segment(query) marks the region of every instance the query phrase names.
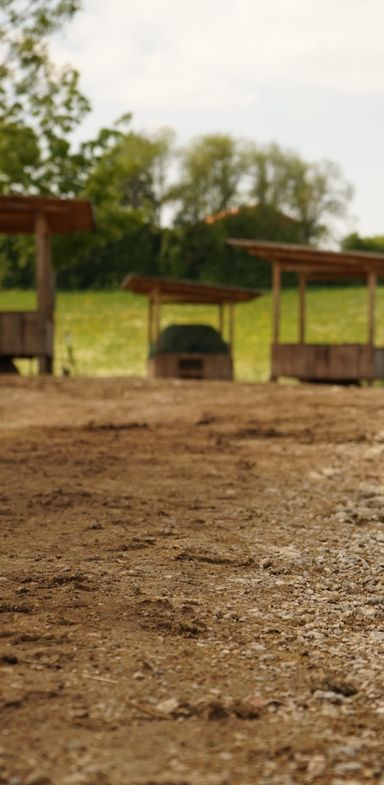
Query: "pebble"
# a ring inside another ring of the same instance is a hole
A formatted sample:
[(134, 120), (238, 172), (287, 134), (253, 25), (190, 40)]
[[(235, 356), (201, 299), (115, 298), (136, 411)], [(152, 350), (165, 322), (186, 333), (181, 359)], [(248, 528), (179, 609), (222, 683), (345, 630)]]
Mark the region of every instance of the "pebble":
[(328, 701), (336, 705), (343, 703), (345, 699), (343, 695), (339, 693), (329, 690), (316, 690), (313, 694), (313, 698), (323, 701)]
[(322, 775), (326, 767), (326, 760), (324, 756), (316, 755), (309, 762), (307, 769), (307, 774), (312, 778), (318, 777)]
[(361, 763), (357, 761), (352, 761), (346, 762), (336, 764), (334, 768), (335, 774), (342, 775), (359, 771), (362, 767)]

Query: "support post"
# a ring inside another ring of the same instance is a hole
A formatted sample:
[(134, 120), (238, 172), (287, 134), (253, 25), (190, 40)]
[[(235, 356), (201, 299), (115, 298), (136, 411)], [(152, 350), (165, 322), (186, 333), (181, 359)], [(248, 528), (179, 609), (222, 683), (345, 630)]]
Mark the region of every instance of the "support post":
[(161, 312), (160, 314), (161, 306), (161, 300), (159, 291), (155, 288), (153, 297), (154, 307), (154, 322), (155, 322), (154, 326), (155, 332), (154, 336), (156, 348), (158, 348), (160, 332), (161, 328)]
[(219, 330), (220, 334), (224, 339), (224, 306), (221, 302), (218, 307), (219, 311)]
[(306, 277), (304, 273), (299, 273), (298, 277), (299, 279), (299, 344), (305, 344), (306, 320)]
[(149, 356), (154, 343), (153, 336), (153, 320), (154, 312), (152, 296), (150, 292), (148, 299), (148, 356)]
[(234, 346), (234, 304), (230, 303), (228, 307), (229, 309), (229, 343), (231, 354), (233, 354)]
[(368, 342), (369, 346), (373, 347), (375, 340), (375, 315), (376, 293), (377, 275), (375, 271), (370, 271), (367, 276), (368, 280), (368, 294), (369, 300), (368, 307), (369, 305), (368, 316)]
[(51, 260), (51, 246), (49, 226), (45, 214), (41, 212), (36, 215), (35, 225), (36, 247), (36, 268), (37, 290), (37, 305), (39, 314), (41, 319), (44, 344), (44, 353), (39, 356), (39, 374), (52, 374), (53, 370), (53, 352), (54, 310), (55, 303), (54, 282), (53, 270)]
[(274, 262), (273, 267), (273, 343), (279, 343), (280, 331), (280, 314), (281, 292), (281, 266), (279, 262)]

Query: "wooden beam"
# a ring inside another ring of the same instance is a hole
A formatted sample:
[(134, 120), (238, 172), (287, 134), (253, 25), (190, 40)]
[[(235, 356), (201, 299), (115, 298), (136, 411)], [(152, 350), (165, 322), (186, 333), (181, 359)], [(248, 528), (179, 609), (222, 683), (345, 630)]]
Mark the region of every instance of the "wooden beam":
[(228, 305), (229, 315), (229, 344), (231, 352), (232, 353), (233, 353), (234, 345), (234, 304), (232, 303)]
[(53, 270), (51, 260), (51, 241), (48, 223), (44, 212), (39, 212), (36, 217), (35, 225), (36, 247), (36, 270), (37, 292), (37, 303), (38, 311), (42, 321), (45, 337), (46, 353), (39, 357), (39, 373), (52, 373), (53, 369), (53, 347), (54, 309), (55, 303), (54, 280)]
[(149, 355), (154, 343), (153, 332), (154, 334), (153, 327), (153, 322), (154, 312), (152, 296), (150, 295), (148, 299), (148, 345)]
[(156, 288), (153, 292), (154, 316), (154, 340), (157, 348), (158, 347), (161, 328), (161, 299), (159, 290)]
[(273, 265), (273, 344), (279, 343), (280, 331), (280, 321), (281, 299), (281, 268), (280, 263), (275, 261)]
[(304, 345), (305, 341), (306, 319), (306, 278), (305, 274), (299, 273), (298, 277), (299, 281), (299, 343)]
[(376, 295), (376, 291), (377, 277), (375, 272), (370, 272), (367, 277), (368, 289), (368, 300), (369, 298), (368, 307), (368, 344), (373, 347), (375, 340), (375, 313)]
[(48, 225), (44, 213), (39, 213), (36, 218), (36, 264), (37, 286), (37, 296), (38, 310), (47, 314), (53, 314), (54, 308), (54, 290), (53, 273), (51, 261), (50, 234)]
[(221, 302), (218, 307), (219, 313), (219, 330), (220, 334), (224, 339), (224, 306)]

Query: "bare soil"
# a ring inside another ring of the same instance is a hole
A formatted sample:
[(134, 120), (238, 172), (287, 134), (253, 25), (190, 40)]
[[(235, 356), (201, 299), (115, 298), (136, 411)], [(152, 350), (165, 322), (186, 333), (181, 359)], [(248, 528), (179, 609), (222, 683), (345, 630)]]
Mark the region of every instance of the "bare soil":
[(0, 576), (0, 783), (19, 785), (260, 785), (384, 783), (383, 733), (384, 729), (384, 391), (379, 389), (214, 383), (147, 382), (142, 380), (26, 379), (0, 378), (0, 513), (2, 537)]

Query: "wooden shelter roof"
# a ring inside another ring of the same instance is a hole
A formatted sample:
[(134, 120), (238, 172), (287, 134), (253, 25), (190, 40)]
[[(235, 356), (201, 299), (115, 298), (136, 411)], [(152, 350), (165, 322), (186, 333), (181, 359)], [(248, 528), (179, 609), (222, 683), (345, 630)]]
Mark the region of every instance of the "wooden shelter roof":
[(272, 263), (279, 262), (284, 270), (305, 273), (311, 278), (320, 278), (329, 279), (345, 277), (364, 277), (372, 271), (384, 276), (384, 254), (359, 251), (342, 251), (322, 250), (308, 246), (301, 245), (277, 243), (255, 240), (229, 239), (228, 244), (245, 251), (249, 254)]
[(261, 291), (252, 289), (194, 282), (174, 279), (168, 279), (130, 274), (123, 281), (122, 288), (139, 294), (158, 297), (162, 302), (192, 304), (233, 304), (252, 300), (262, 295)]
[(64, 199), (52, 197), (13, 195), (0, 195), (0, 233), (7, 234), (34, 233), (37, 215), (43, 213), (47, 221), (51, 234), (66, 234), (76, 231), (88, 231), (94, 228), (94, 220), (90, 201), (79, 199)]

